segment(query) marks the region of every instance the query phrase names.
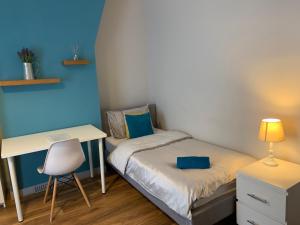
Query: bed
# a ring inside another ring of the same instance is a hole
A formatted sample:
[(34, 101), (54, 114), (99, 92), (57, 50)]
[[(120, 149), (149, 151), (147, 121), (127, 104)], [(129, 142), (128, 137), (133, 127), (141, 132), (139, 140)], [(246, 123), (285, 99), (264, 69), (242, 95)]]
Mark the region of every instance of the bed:
[[(126, 180), (152, 202), (180, 225), (212, 225), (235, 212), (235, 175), (238, 169), (255, 161), (255, 159), (247, 155), (197, 140), (184, 132), (176, 131), (165, 131), (156, 129), (154, 134), (139, 138), (133, 139), (118, 139), (110, 137), (106, 139), (106, 149), (108, 153), (108, 162), (116, 172)], [(210, 170), (181, 170), (176, 168), (176, 157), (185, 155), (201, 156), (205, 155), (210, 157), (212, 166)]]

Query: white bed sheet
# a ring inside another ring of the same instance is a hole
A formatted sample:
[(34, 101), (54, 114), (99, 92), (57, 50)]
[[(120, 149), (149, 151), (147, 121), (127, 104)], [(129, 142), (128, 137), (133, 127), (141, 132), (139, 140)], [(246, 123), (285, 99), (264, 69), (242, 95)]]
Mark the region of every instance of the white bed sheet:
[[(194, 202), (192, 208), (197, 208), (202, 206), (211, 201), (224, 195), (229, 192), (235, 191), (236, 187), (236, 183), (235, 178), (233, 181), (223, 185), (218, 188), (214, 193), (214, 194), (209, 197), (199, 199)], [(111, 152), (120, 144), (128, 140), (127, 138), (121, 139), (116, 138), (112, 137), (107, 137), (105, 141), (109, 143), (111, 145), (111, 149), (108, 151)]]
[[(122, 166), (126, 164), (126, 174), (142, 186), (148, 192), (168, 205), (172, 209), (184, 217), (191, 219), (191, 209), (217, 197), (228, 191), (225, 186), (229, 183), (233, 182), (235, 178), (237, 170), (255, 161), (255, 159), (247, 155), (203, 142), (190, 138), (169, 143), (163, 146), (132, 152), (131, 153), (130, 144), (138, 141), (129, 141), (125, 144), (121, 144), (111, 155), (116, 159), (110, 162), (117, 168), (121, 165), (114, 165), (119, 161), (125, 160), (126, 162), (121, 162)], [(212, 167), (207, 170), (181, 170), (176, 168), (176, 158), (179, 156), (209, 156), (210, 158)], [(130, 153), (130, 157), (124, 157), (124, 152), (128, 150)], [(151, 141), (156, 139), (152, 137), (149, 137)], [(125, 145), (125, 148), (120, 147)], [(133, 146), (135, 149), (137, 146)]]
[(116, 148), (118, 145), (128, 140), (127, 138), (119, 139), (120, 138), (115, 138), (111, 136), (109, 137), (108, 137), (104, 140)]

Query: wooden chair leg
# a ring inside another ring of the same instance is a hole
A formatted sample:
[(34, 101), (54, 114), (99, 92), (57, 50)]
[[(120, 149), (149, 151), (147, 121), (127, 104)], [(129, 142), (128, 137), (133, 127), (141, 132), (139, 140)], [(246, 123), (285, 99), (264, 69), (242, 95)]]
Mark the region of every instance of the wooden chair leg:
[(47, 201), (48, 196), (49, 192), (51, 186), (52, 176), (49, 176), (48, 184), (47, 185), (45, 194), (44, 199), (44, 201), (42, 202), (46, 203)]
[(81, 193), (83, 196), (87, 205), (89, 206), (87, 207), (91, 207), (89, 200), (83, 188), (79, 179), (75, 173), (72, 174), (75, 179), (75, 181), (79, 188), (81, 192)]
[(53, 214), (55, 203), (57, 188), (57, 179), (55, 176), (54, 181), (53, 191), (52, 200), (51, 206), (50, 219), (51, 224), (53, 220)]

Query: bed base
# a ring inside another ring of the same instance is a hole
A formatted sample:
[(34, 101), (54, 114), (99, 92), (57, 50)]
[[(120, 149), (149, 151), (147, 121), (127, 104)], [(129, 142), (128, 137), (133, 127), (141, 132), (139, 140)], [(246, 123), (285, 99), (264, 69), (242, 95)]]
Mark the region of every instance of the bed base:
[(216, 223), (229, 216), (235, 212), (236, 192), (235, 190), (232, 191), (207, 203), (202, 206), (192, 209), (192, 220), (187, 220), (189, 219), (183, 217), (170, 208), (163, 202), (159, 199), (155, 197), (148, 192), (141, 186), (135, 181), (127, 175), (121, 174), (113, 165), (109, 163), (110, 166), (123, 178), (136, 189), (141, 193), (149, 200), (159, 208), (177, 223), (180, 225), (212, 225)]

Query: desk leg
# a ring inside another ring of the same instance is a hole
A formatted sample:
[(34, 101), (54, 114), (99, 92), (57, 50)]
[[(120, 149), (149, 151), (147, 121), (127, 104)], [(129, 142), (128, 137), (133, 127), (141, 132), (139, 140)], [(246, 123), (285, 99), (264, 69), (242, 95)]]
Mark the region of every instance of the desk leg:
[(23, 217), (21, 205), (20, 199), (18, 186), (17, 181), (16, 173), (15, 170), (14, 157), (9, 157), (8, 159), (8, 163), (10, 175), (10, 177), (12, 185), (13, 192), (16, 208), (17, 213), (18, 221), (21, 222), (23, 221)]
[(92, 178), (94, 177), (93, 162), (92, 154), (91, 141), (89, 141), (87, 142), (88, 150), (89, 163), (90, 171), (90, 177)]
[(100, 169), (101, 181), (101, 185), (102, 193), (104, 194), (106, 192), (105, 189), (105, 180), (104, 165), (103, 147), (102, 139), (99, 139), (99, 149), (100, 165)]

